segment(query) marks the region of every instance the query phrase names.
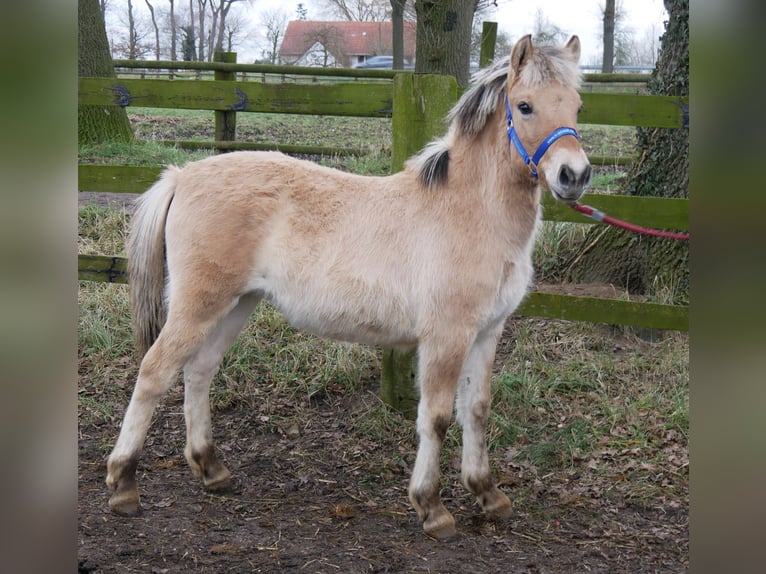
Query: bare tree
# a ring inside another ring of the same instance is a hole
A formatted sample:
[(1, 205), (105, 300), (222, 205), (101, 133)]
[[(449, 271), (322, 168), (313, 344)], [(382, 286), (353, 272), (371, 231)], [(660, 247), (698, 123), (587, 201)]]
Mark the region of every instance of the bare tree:
[(198, 45), (198, 57), (200, 61), (205, 61), (205, 47), (206, 43), (205, 28), (205, 19), (207, 10), (208, 0), (197, 0), (198, 4), (198, 18), (199, 22), (198, 35), (199, 40)]
[(567, 34), (559, 27), (551, 22), (544, 14), (541, 8), (538, 8), (535, 14), (533, 37), (534, 42), (540, 44), (554, 44), (563, 43), (567, 38)]
[(621, 0), (617, 0), (615, 5), (614, 24), (614, 65), (628, 65), (634, 63), (635, 42), (636, 43), (634, 30), (627, 24), (627, 13), (623, 8)]
[(232, 13), (226, 18), (222, 48), (229, 52), (234, 51), (235, 46), (239, 40), (240, 36), (247, 30), (248, 25), (241, 13)]
[(656, 24), (653, 24), (645, 30), (642, 38), (637, 42), (636, 59), (636, 63), (640, 65), (650, 65), (654, 66), (657, 60), (660, 48), (660, 38), (661, 34)]
[(214, 50), (223, 50), (223, 43), (226, 27), (226, 22), (230, 12), (231, 8), (234, 3), (243, 0), (219, 0), (217, 11), (218, 15), (218, 32)]
[(156, 59), (160, 61), (160, 41), (159, 26), (158, 26), (153, 5), (148, 0), (144, 0), (150, 12), (152, 24), (154, 29), (155, 37), (155, 51)]
[(118, 18), (123, 27), (121, 31), (117, 31), (113, 33), (112, 42), (112, 49), (115, 55), (128, 59), (141, 59), (152, 50), (151, 44), (145, 41), (150, 32), (148, 26), (145, 21), (137, 17), (132, 0), (127, 0), (127, 6), (125, 11), (119, 14)]
[(264, 57), (269, 63), (274, 64), (278, 63), (279, 57), (278, 51), (280, 43), (283, 38), (287, 25), (289, 17), (287, 13), (282, 9), (266, 11), (263, 16), (262, 22), (266, 30), (266, 36), (268, 43), (268, 47), (264, 52)]
[(637, 39), (634, 29), (628, 25), (628, 13), (623, 7), (621, 0), (610, 0), (603, 9), (604, 26), (602, 37), (604, 49), (602, 63), (602, 72), (607, 73), (613, 72), (615, 66), (622, 65), (654, 64), (659, 48), (659, 34), (654, 26), (642, 39)]
[(323, 67), (328, 67), (332, 58), (337, 62), (345, 65), (346, 54), (342, 35), (337, 28), (331, 25), (326, 25), (316, 29), (308, 39), (309, 41), (313, 42), (314, 46), (318, 46), (320, 51), (309, 55), (312, 61), (306, 63), (309, 65), (317, 65)]
[(133, 9), (133, 5), (131, 0), (127, 0), (128, 12), (127, 11), (129, 25), (128, 36), (128, 59), (137, 59), (138, 55), (136, 49), (137, 43), (137, 34)]
[(170, 26), (170, 59), (174, 61), (177, 59), (177, 26), (175, 16), (175, 11), (174, 0), (169, 0), (169, 4), (170, 8), (169, 12)]
[(615, 0), (605, 0), (605, 6), (603, 10), (603, 48), (602, 73), (612, 73), (614, 69), (614, 51), (615, 13), (616, 11)]
[(322, 0), (325, 7), (335, 16), (345, 21), (387, 21), (391, 19), (391, 12), (392, 8), (390, 0)]
[[(184, 61), (189, 55), (188, 50), (190, 46), (194, 48), (194, 60), (200, 60), (199, 53), (195, 47), (197, 36), (197, 32), (194, 25), (194, 0), (189, 0), (189, 24), (186, 28), (186, 37), (184, 40)], [(191, 36), (191, 42), (189, 39)]]

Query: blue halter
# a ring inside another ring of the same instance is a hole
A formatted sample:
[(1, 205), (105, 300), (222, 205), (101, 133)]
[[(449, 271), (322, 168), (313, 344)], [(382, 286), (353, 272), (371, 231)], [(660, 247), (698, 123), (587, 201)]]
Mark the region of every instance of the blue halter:
[(555, 130), (543, 140), (531, 158), (525, 149), (514, 127), (509, 101), (506, 94), (505, 99), (506, 113), (508, 126), (507, 130), (509, 142), (512, 142), (523, 160), (530, 169), (532, 175), (536, 178), (538, 177), (537, 167), (540, 160), (552, 144), (560, 138), (568, 135), (573, 136), (579, 140), (579, 135), (575, 129), (568, 127), (560, 127)]

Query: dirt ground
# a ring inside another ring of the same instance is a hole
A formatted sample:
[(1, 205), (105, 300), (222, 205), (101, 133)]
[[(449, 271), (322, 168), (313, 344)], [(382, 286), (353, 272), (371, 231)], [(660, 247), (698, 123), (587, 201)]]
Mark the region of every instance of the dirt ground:
[[(457, 519), (458, 536), (440, 543), (425, 536), (414, 511), (408, 506), (406, 489), (415, 444), (398, 444), (385, 436), (361, 441), (355, 433), (376, 394), (375, 372), (362, 393), (340, 398), (325, 397), (311, 403), (313, 418), (305, 427), (270, 430), (256, 411), (231, 410), (215, 415), (214, 426), (220, 452), (236, 478), (232, 491), (223, 495), (206, 494), (182, 458), (184, 435), (181, 389), (175, 389), (161, 406), (150, 431), (138, 473), (144, 511), (139, 518), (124, 518), (111, 514), (107, 507), (104, 455), (117, 434), (118, 423), (79, 429), (79, 572), (102, 573), (133, 572), (380, 572), (445, 573), (684, 572), (687, 567), (688, 534), (687, 509), (671, 502), (651, 509), (607, 496), (598, 488), (579, 483), (580, 474), (571, 470), (535, 478), (524, 465), (507, 459), (494, 461), (501, 487), (514, 501), (514, 517), (506, 523), (488, 522), (458, 482), (459, 472), (453, 467), (445, 472), (443, 499)], [(396, 464), (397, 454), (410, 465)]]
[[(652, 505), (607, 494), (608, 486), (591, 483), (579, 469), (562, 469), (540, 476), (509, 453), (492, 461), (500, 486), (514, 502), (514, 516), (506, 523), (489, 522), (460, 484), (454, 456), (444, 475), (442, 498), (457, 520), (458, 536), (441, 542), (427, 538), (407, 499), (407, 484), (416, 446), (414, 437), (404, 442), (392, 435), (373, 438), (359, 431), (371, 403), (377, 401), (378, 373), (371, 373), (361, 393), (311, 398), (311, 419), (288, 428), (273, 428), (257, 410), (234, 408), (214, 414), (214, 430), (220, 455), (236, 478), (230, 493), (208, 495), (183, 460), (184, 431), (181, 388), (175, 388), (162, 403), (151, 426), (138, 474), (144, 514), (137, 518), (122, 518), (108, 511), (105, 458), (117, 434), (123, 411), (117, 409), (112, 422), (79, 427), (78, 566), (79, 573), (274, 572), (341, 573), (561, 573), (572, 572), (635, 573), (684, 572), (688, 570), (688, 506), (684, 501), (657, 499)], [(81, 194), (80, 201), (107, 204), (129, 200), (129, 196)], [(289, 418), (289, 404), (269, 406), (284, 415)]]

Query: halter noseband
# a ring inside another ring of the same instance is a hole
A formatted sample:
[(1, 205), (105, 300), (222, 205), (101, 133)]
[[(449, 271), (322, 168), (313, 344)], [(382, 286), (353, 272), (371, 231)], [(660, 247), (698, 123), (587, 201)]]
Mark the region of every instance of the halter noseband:
[(568, 135), (573, 136), (579, 140), (579, 135), (575, 129), (568, 127), (560, 127), (555, 130), (543, 140), (531, 158), (525, 149), (514, 127), (510, 106), (507, 93), (505, 99), (507, 122), (507, 130), (509, 141), (514, 145), (521, 157), (529, 168), (533, 177), (538, 178), (537, 166), (540, 160), (552, 144), (560, 138)]

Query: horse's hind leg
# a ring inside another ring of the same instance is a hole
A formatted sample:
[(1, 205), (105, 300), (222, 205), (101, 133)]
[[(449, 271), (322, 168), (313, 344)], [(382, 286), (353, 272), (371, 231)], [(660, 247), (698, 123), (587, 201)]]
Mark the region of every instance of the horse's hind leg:
[(440, 498), (440, 472), (439, 465), (441, 448), (452, 418), (456, 390), (461, 368), (468, 346), (456, 344), (446, 345), (442, 342), (437, 346), (430, 342), (420, 342), (418, 351), (420, 394), (417, 419), (417, 429), (419, 437), (419, 444), (415, 463), (409, 487), (409, 498), (423, 523), (423, 529), (429, 535), (439, 539), (448, 538), (456, 533), (454, 518), (444, 506)]
[(457, 405), (457, 418), (463, 428), (463, 452), (461, 468), (462, 482), (477, 498), (484, 511), (490, 515), (506, 519), (511, 513), (511, 503), (507, 496), (500, 491), (495, 484), (489, 467), (486, 440), (486, 429), (491, 401), (490, 376), (499, 334), (488, 334), (479, 338), (474, 344), (463, 368), (458, 389)]
[(184, 366), (185, 399), (184, 407), (187, 435), (187, 441), (184, 454), (194, 474), (202, 478), (205, 488), (212, 491), (224, 489), (230, 485), (231, 474), (216, 455), (212, 433), (209, 394), (210, 385), (224, 355), (236, 338), (260, 299), (254, 295), (242, 297), (237, 305), (216, 327), (208, 336), (197, 352)]
[(197, 350), (209, 331), (215, 326), (218, 317), (227, 313), (234, 305), (234, 300), (209, 313), (207, 320), (192, 320), (183, 314), (187, 306), (183, 304), (171, 305), (167, 320), (159, 335), (142, 360), (136, 384), (123, 420), (122, 426), (114, 448), (107, 461), (107, 484), (113, 492), (109, 500), (109, 507), (118, 515), (132, 516), (139, 514), (141, 509), (135, 475), (139, 458), (151, 420), (152, 415), (158, 403), (173, 383), (179, 370)]
[(141, 363), (137, 380), (130, 402), (126, 411), (117, 441), (107, 463), (107, 483), (113, 491), (109, 501), (110, 508), (119, 515), (134, 516), (141, 512), (135, 474), (142, 447), (156, 406), (172, 384), (186, 357), (180, 349), (193, 345), (197, 341), (188, 341), (181, 347), (178, 342), (179, 334), (175, 329), (164, 328), (157, 339), (147, 352)]

